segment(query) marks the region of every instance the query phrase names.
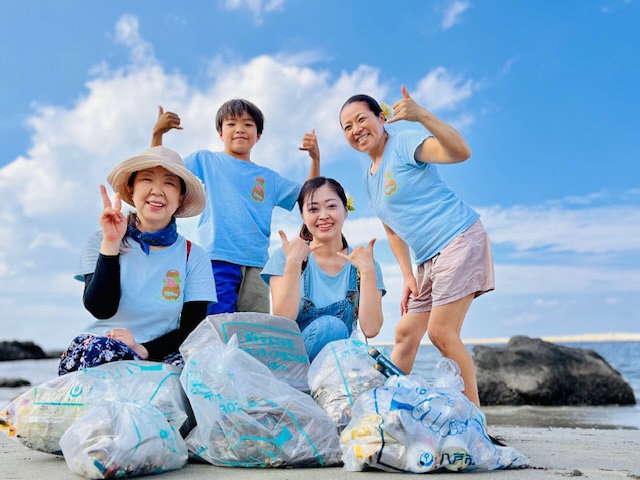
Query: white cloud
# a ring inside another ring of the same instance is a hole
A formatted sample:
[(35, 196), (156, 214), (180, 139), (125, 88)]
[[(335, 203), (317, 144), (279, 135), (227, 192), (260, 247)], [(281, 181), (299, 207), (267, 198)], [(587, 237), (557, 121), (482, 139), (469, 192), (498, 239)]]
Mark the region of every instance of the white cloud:
[(256, 23), (261, 24), (263, 20), (263, 13), (270, 13), (274, 11), (282, 10), (285, 0), (224, 0), (224, 6), (230, 10), (249, 10), (254, 16)]
[[(636, 204), (592, 205), (593, 199), (599, 195), (592, 195), (591, 201), (574, 199), (569, 202), (553, 202), (543, 205), (519, 205), (506, 208), (499, 207), (479, 208), (485, 225), (490, 233), (492, 242), (511, 246), (518, 251), (531, 251), (537, 254), (541, 251), (552, 252), (571, 252), (581, 254), (595, 254), (620, 253), (640, 250), (640, 207)], [(585, 207), (574, 208), (582, 203)]]
[(466, 1), (455, 1), (448, 5), (441, 23), (441, 27), (444, 31), (450, 28), (461, 21), (460, 16), (470, 7), (470, 3)]
[(129, 48), (130, 52), (130, 59), (132, 63), (137, 64), (153, 60), (153, 49), (151, 45), (140, 36), (139, 29), (139, 22), (136, 16), (129, 14), (124, 14), (117, 22), (115, 28), (115, 38), (117, 42), (122, 44)]
[(520, 264), (497, 264), (495, 268), (496, 272), (496, 287), (502, 294), (513, 295), (554, 295), (563, 296), (567, 294), (583, 294), (596, 292), (600, 295), (606, 294), (610, 295), (615, 292), (640, 293), (640, 268), (631, 269), (615, 268), (600, 268), (596, 266), (538, 265)]
[[(28, 123), (33, 132), (31, 148), (0, 169), (0, 194), (4, 200), (0, 220), (0, 298), (3, 308), (0, 328), (8, 332), (17, 320), (32, 327), (33, 339), (52, 324), (63, 325), (65, 339), (80, 331), (87, 316), (81, 304), (82, 284), (71, 280), (83, 242), (96, 227), (101, 205), (98, 186), (118, 162), (147, 148), (159, 104), (180, 114), (184, 130), (171, 132), (165, 136), (165, 144), (183, 154), (202, 148), (222, 149), (213, 122), (217, 108), (232, 95), (249, 98), (261, 107), (266, 115), (265, 133), (251, 154), (255, 161), (299, 180), (305, 179), (308, 165), (307, 154), (296, 149), (304, 133), (315, 127), (321, 146), (324, 166), (344, 159), (345, 155), (355, 156), (344, 139), (338, 123), (338, 110), (348, 97), (359, 91), (383, 100), (389, 91), (377, 68), (365, 64), (336, 76), (301, 59), (305, 56), (258, 56), (242, 63), (216, 58), (215, 73), (204, 87), (194, 87), (181, 72), (166, 72), (155, 59), (152, 47), (140, 35), (137, 17), (124, 16), (117, 22), (115, 39), (130, 50), (129, 64), (115, 68), (103, 62), (93, 70), (84, 90), (71, 106), (37, 105)], [(597, 195), (558, 201), (549, 205), (482, 208), (483, 218), (495, 244), (510, 246), (524, 254), (536, 249), (594, 254), (631, 251), (640, 234), (637, 203), (640, 191), (628, 191), (625, 198)], [(598, 278), (603, 279), (608, 298), (618, 298), (618, 288), (625, 292), (638, 287), (632, 273), (593, 265), (587, 270), (564, 265), (539, 267), (521, 264), (507, 265), (498, 260), (498, 279), (506, 295), (517, 294), (534, 287), (548, 292), (545, 283), (568, 293), (581, 288), (592, 288)], [(366, 244), (371, 237), (377, 237), (376, 251), (382, 264), (388, 293), (383, 302), (387, 320), (381, 338), (392, 339), (403, 280), (390, 254), (383, 229), (377, 218), (351, 216), (344, 229), (351, 245)], [(412, 96), (428, 108), (452, 110), (463, 124), (470, 125), (474, 115), (459, 108), (472, 96), (476, 83), (439, 67), (427, 73)], [(280, 244), (277, 229), (282, 228), (290, 237), (297, 234), (300, 224), (299, 213), (276, 210), (273, 221), (272, 248)], [(187, 221), (184, 229), (193, 228)]]
[(450, 72), (445, 67), (437, 67), (429, 72), (419, 83), (415, 92), (409, 92), (412, 97), (420, 104), (433, 111), (450, 110), (457, 108), (466, 100), (470, 98), (476, 85), (472, 79), (465, 79), (460, 75), (456, 75)]

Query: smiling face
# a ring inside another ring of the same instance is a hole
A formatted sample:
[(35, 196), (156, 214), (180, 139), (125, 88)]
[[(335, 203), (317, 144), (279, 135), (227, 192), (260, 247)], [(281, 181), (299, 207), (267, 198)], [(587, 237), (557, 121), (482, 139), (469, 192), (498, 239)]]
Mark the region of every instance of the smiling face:
[(228, 117), (223, 120), (219, 134), (224, 144), (224, 152), (229, 155), (242, 160), (250, 160), (250, 151), (260, 138), (255, 120), (248, 112), (244, 112), (241, 116), (235, 117)]
[(378, 116), (373, 112), (365, 102), (356, 102), (345, 105), (340, 114), (340, 123), (347, 140), (352, 147), (357, 150), (365, 153), (369, 153), (385, 143), (384, 114), (381, 112)]
[(347, 216), (347, 208), (334, 189), (328, 184), (324, 184), (308, 195), (304, 200), (302, 212), (302, 219), (307, 228), (312, 235), (314, 240), (323, 243), (328, 243), (332, 241), (342, 242), (342, 227)]
[(151, 232), (165, 228), (170, 222), (182, 200), (180, 177), (159, 166), (136, 172), (132, 187), (133, 191), (132, 196), (133, 202), (136, 209), (139, 222), (138, 228), (142, 231)]

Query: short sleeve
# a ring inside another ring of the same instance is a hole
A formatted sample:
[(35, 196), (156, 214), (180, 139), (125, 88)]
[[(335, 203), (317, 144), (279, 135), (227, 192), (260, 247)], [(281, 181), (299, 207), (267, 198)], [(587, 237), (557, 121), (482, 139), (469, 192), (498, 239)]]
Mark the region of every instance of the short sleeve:
[(202, 162), (199, 160), (200, 152), (196, 152), (191, 154), (184, 158), (184, 163), (188, 170), (189, 170), (202, 181), (204, 182), (204, 177), (202, 169)]
[(382, 293), (382, 297), (386, 294), (386, 290), (383, 279), (381, 268), (377, 261), (374, 260), (374, 263), (376, 271), (376, 276), (378, 291), (379, 289)]
[(192, 243), (187, 266), (186, 280), (184, 294), (184, 302), (199, 301), (206, 301), (217, 302), (217, 297), (213, 273), (210, 260), (204, 250), (199, 246)]
[(269, 285), (271, 276), (283, 276), (285, 268), (286, 261), (286, 257), (282, 248), (278, 248), (270, 257), (267, 262), (260, 275), (263, 280)]
[(278, 184), (276, 205), (289, 211), (293, 209), (299, 195), (301, 189), (301, 185), (276, 173), (276, 177)]
[(102, 231), (97, 231), (89, 237), (83, 248), (77, 272), (74, 276), (75, 279), (84, 282), (85, 275), (94, 273), (99, 254), (102, 237)]
[(395, 149), (395, 156), (400, 162), (414, 166), (417, 166), (423, 162), (418, 162), (415, 158), (415, 153), (418, 147), (429, 137), (428, 133), (415, 130), (404, 130), (395, 134), (396, 140), (394, 147)]

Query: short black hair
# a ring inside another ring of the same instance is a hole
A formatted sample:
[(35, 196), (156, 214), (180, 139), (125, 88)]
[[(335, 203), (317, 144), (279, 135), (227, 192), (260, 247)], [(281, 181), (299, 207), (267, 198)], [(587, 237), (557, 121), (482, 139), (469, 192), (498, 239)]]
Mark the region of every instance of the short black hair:
[(264, 116), (261, 110), (256, 105), (249, 101), (244, 99), (233, 99), (224, 103), (218, 110), (216, 116), (216, 128), (218, 132), (222, 132), (222, 125), (225, 119), (232, 118), (240, 118), (245, 112), (250, 115), (256, 124), (257, 134), (261, 136), (264, 126)]
[(382, 113), (382, 109), (378, 102), (372, 97), (368, 95), (364, 94), (357, 94), (350, 97), (343, 105), (340, 110), (340, 115), (346, 106), (355, 103), (362, 102), (366, 103), (370, 110), (377, 116)]

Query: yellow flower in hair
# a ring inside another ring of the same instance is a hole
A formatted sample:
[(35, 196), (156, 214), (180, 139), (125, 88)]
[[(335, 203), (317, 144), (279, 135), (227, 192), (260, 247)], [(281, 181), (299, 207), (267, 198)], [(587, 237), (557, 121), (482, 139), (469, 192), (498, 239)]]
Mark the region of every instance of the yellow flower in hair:
[(354, 211), (355, 209), (354, 204), (353, 206), (354, 199), (347, 193), (346, 192), (347, 200), (347, 204), (346, 206), (348, 211)]
[(380, 103), (380, 106), (385, 118), (386, 119), (394, 117), (390, 106), (384, 103)]

